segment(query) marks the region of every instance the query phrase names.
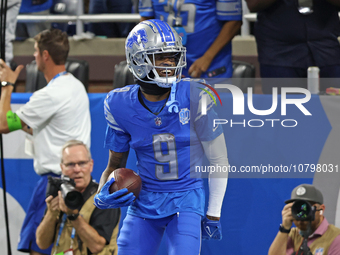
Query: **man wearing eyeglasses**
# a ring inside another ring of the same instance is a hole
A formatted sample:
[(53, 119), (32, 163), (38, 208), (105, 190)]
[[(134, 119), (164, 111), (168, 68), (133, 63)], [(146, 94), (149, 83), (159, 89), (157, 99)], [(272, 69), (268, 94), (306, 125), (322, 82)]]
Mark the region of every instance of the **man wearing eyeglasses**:
[[(66, 206), (60, 190), (57, 197), (50, 196), (46, 198), (47, 211), (44, 217), (37, 229), (36, 234), (37, 245), (43, 250), (53, 244), (53, 246), (51, 254), (67, 254), (72, 251), (74, 255), (81, 254), (117, 254), (117, 248), (116, 240), (118, 231), (120, 214), (120, 209), (111, 209), (103, 210), (96, 208), (93, 204), (93, 198), (99, 185), (92, 179), (91, 175), (93, 168), (93, 160), (90, 152), (86, 145), (82, 142), (77, 140), (70, 140), (63, 146), (61, 164), (62, 174), (69, 177), (75, 181), (75, 189), (82, 194), (84, 201), (85, 201), (81, 208), (72, 210)], [(88, 251), (83, 253), (80, 251)]]
[[(310, 254), (319, 255), (336, 255), (340, 254), (340, 229), (328, 223), (327, 219), (324, 216), (325, 205), (323, 203), (323, 196), (321, 192), (312, 185), (306, 184), (302, 184), (294, 188), (291, 195), (291, 199), (285, 201), (286, 204), (282, 211), (282, 223), (279, 228), (279, 231), (269, 249), (268, 255), (289, 255), (302, 254), (306, 255)], [(309, 222), (302, 218), (307, 217), (309, 209), (311, 213), (308, 215), (314, 215)], [(296, 201), (303, 202), (299, 204), (295, 204)], [(293, 221), (296, 227), (292, 228)], [(308, 242), (303, 242), (305, 238)], [(308, 251), (312, 253), (305, 252)]]

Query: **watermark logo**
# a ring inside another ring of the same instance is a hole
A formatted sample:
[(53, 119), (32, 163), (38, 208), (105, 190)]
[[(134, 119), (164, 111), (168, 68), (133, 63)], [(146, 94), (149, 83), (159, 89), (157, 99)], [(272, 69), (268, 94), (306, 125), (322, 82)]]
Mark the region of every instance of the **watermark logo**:
[[(306, 108), (303, 104), (307, 103), (311, 98), (311, 93), (307, 89), (294, 87), (285, 87), (281, 89), (281, 116), (287, 116), (287, 105), (294, 105), (306, 116), (310, 116), (312, 115)], [(222, 102), (220, 97), (215, 89), (229, 89), (232, 95), (233, 103), (233, 115), (245, 115), (245, 98), (243, 93), (241, 89), (235, 85), (227, 84), (217, 84), (213, 87), (209, 85), (201, 83), (207, 87), (216, 94), (222, 106)], [(277, 88), (273, 88), (272, 99), (272, 104), (269, 109), (261, 110), (255, 108), (253, 102), (253, 88), (248, 88), (247, 98), (247, 102), (248, 110), (253, 114), (259, 116), (265, 116), (269, 115), (273, 113), (277, 110), (278, 106), (278, 95)], [(267, 119), (263, 120), (259, 119), (251, 119), (251, 120), (240, 122), (234, 122), (234, 124), (240, 124), (245, 127), (247, 123), (249, 127), (262, 127), (266, 121), (270, 123), (273, 128), (274, 126), (274, 122), (279, 121), (283, 127), (294, 127), (297, 125), (297, 121), (293, 119), (286, 119), (282, 120), (278, 119)], [(207, 93), (202, 95), (201, 112), (202, 116), (207, 114), (207, 99), (208, 95), (214, 100), (215, 106), (217, 104), (215, 99), (209, 90), (200, 88)], [(214, 119), (214, 126), (220, 124), (225, 124), (229, 123), (232, 125), (233, 121), (224, 119)], [(305, 96), (301, 98), (287, 98), (287, 93), (301, 94)]]
[[(202, 94), (202, 115), (206, 115), (207, 113), (207, 95), (208, 94), (211, 98), (216, 106), (217, 106), (217, 103), (215, 98), (211, 92), (208, 89), (197, 87), (201, 90), (207, 93), (207, 94)], [(208, 88), (215, 94), (219, 101), (222, 107), (222, 101), (219, 95), (215, 89), (211, 86), (205, 83), (201, 82), (198, 82), (201, 84), (207, 87)]]

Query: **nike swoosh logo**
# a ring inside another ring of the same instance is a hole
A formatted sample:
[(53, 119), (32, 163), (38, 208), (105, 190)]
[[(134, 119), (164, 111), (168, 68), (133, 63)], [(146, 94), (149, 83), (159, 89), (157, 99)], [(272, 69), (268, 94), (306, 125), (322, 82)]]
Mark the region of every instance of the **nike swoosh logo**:
[(107, 206), (107, 204), (103, 202), (99, 199), (96, 201), (96, 205), (101, 206)]
[(211, 227), (207, 226), (205, 227), (207, 232), (210, 237), (212, 236), (210, 229), (210, 228)]

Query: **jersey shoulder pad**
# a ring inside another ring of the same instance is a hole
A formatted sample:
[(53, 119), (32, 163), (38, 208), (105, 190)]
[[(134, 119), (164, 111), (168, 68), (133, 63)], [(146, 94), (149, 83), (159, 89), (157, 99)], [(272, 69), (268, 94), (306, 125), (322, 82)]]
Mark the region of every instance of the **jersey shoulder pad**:
[(117, 88), (111, 91), (113, 93), (125, 93), (130, 91), (133, 85), (127, 85), (129, 86), (120, 87), (122, 88)]
[(121, 88), (117, 88), (113, 90), (112, 90), (108, 93), (106, 99), (104, 100), (108, 103), (114, 102), (116, 104), (120, 102), (121, 103), (127, 99), (125, 98), (130, 98), (131, 92), (132, 94), (134, 89), (134, 85), (130, 85)]

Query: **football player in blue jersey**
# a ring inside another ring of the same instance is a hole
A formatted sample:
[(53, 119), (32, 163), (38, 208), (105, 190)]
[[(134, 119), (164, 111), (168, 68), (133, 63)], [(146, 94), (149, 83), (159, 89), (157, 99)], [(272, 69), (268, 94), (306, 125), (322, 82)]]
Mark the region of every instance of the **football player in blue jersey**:
[[(205, 153), (211, 165), (228, 166), (227, 150), (221, 126), (213, 127), (213, 119), (218, 118), (212, 107), (213, 103), (208, 101), (205, 115), (201, 110), (202, 96), (205, 92), (196, 87), (203, 86), (189, 80), (181, 80), (182, 69), (186, 64), (186, 50), (175, 30), (161, 20), (148, 20), (140, 23), (132, 30), (126, 40), (126, 55), (129, 68), (137, 80), (137, 84), (116, 89), (108, 93), (104, 103), (105, 114), (108, 125), (104, 146), (110, 150), (109, 163), (101, 177), (98, 193), (95, 197), (95, 205), (102, 209), (129, 206), (117, 243), (119, 255), (132, 254), (155, 255), (165, 232), (168, 245), (168, 254), (179, 255), (196, 255), (200, 253), (201, 239), (222, 239), (222, 233), (219, 219), (228, 178), (209, 178), (209, 201), (208, 210), (204, 218), (205, 196), (202, 178), (194, 178), (191, 172), (194, 167), (202, 165), (202, 159)], [(124, 155), (131, 148), (136, 151), (138, 172), (142, 179), (142, 189), (137, 199), (126, 188), (109, 194), (109, 187), (116, 180), (107, 178), (112, 172), (122, 166)]]
[(190, 76), (194, 78), (202, 77), (203, 78), (230, 78), (233, 72), (232, 63), (231, 41), (238, 32), (242, 24), (242, 0), (141, 0), (139, 2), (139, 11), (142, 21), (154, 18), (163, 20), (176, 29), (186, 42), (187, 54), (187, 68), (183, 69), (183, 73), (186, 77)]

